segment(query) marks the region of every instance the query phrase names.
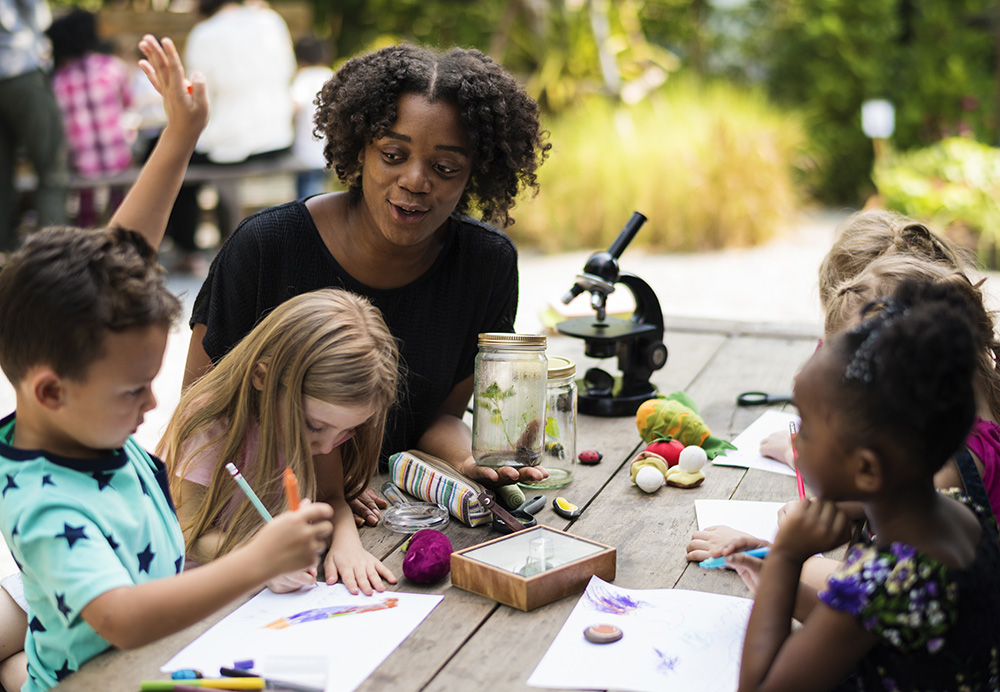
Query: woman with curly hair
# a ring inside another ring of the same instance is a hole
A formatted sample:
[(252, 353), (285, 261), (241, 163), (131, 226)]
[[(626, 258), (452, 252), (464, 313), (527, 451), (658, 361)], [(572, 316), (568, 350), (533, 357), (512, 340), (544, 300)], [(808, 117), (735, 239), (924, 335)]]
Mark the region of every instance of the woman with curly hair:
[[(488, 223), (508, 227), (516, 196), (524, 188), (538, 189), (535, 172), (550, 148), (539, 125), (537, 105), (502, 67), (477, 50), (455, 48), (441, 54), (411, 45), (398, 45), (350, 59), (335, 73), (317, 96), (316, 134), (325, 137), (325, 160), (348, 190), (314, 196), (261, 211), (245, 219), (222, 247), (194, 304), (185, 386), (208, 370), (245, 335), (264, 314), (294, 295), (334, 286), (365, 296), (381, 311), (400, 348), (403, 385), (399, 403), (389, 413), (381, 456), (415, 447), (445, 460), (463, 475), (491, 484), (539, 480), (547, 474), (542, 468), (494, 469), (477, 466), (471, 452), (471, 432), (461, 419), (471, 398), (473, 369), (479, 332), (512, 332), (518, 297), (517, 253), (511, 239)], [(366, 488), (351, 488), (356, 521), (378, 522), (378, 498)], [(341, 463), (336, 448), (325, 462), (334, 477)], [(317, 459), (318, 483), (323, 483), (322, 464)], [(465, 216), (472, 211), (484, 221)]]

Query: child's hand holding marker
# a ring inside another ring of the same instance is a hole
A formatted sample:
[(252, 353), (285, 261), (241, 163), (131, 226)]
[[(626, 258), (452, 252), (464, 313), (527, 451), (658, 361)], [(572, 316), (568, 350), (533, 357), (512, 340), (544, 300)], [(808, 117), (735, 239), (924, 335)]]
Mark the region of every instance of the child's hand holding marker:
[(333, 510), (327, 503), (303, 500), (299, 510), (286, 512), (277, 516), (256, 534), (249, 545), (260, 548), (262, 559), (273, 565), (275, 574), (287, 578), (293, 573), (303, 574), (310, 570), (311, 582), (315, 582), (315, 569), (318, 563), (320, 553), (325, 550), (333, 530), (332, 522)]
[(839, 509), (834, 502), (816, 498), (790, 505), (774, 541), (773, 551), (802, 562), (814, 554), (827, 551), (843, 544), (849, 536), (850, 528), (850, 521), (847, 515)]
[[(277, 593), (288, 593), (316, 583), (318, 556), (327, 546), (327, 540), (332, 533), (332, 525), (330, 521), (333, 515), (333, 509), (326, 503), (312, 503), (300, 500), (297, 480), (289, 467), (285, 468), (283, 480), (289, 511), (274, 519), (233, 463), (226, 463), (226, 468), (268, 525), (257, 536), (252, 543), (256, 543), (271, 527), (280, 522), (287, 523), (295, 522), (300, 523), (303, 516), (308, 516), (307, 525), (317, 527), (316, 531), (300, 533), (294, 539), (312, 546), (311, 560), (307, 564), (290, 568), (267, 582), (268, 588)], [(294, 551), (295, 546), (287, 546)]]
[[(318, 571), (316, 567), (312, 567), (306, 570), (287, 573), (268, 581), (267, 586), (273, 593), (288, 593), (315, 585)], [(283, 473), (283, 484), (290, 513), (298, 511), (302, 502), (300, 497), (297, 480), (291, 468), (286, 466)]]

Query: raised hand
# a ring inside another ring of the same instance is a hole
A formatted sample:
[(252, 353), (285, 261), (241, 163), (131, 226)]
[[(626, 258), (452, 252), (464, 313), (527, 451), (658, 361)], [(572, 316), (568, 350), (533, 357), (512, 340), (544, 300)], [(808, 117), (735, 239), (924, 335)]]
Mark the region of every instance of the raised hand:
[(179, 54), (171, 38), (164, 38), (161, 45), (153, 35), (146, 34), (139, 42), (139, 48), (146, 57), (138, 62), (139, 66), (147, 76), (154, 87), (162, 95), (167, 118), (167, 128), (173, 128), (181, 134), (197, 138), (208, 122), (209, 110), (207, 87), (204, 76), (195, 72), (188, 80)]

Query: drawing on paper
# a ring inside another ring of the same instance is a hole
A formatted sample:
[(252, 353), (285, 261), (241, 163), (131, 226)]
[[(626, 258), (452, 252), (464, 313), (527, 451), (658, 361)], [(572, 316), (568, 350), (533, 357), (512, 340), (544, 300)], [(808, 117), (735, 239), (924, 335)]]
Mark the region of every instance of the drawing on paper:
[(607, 589), (599, 585), (592, 584), (585, 592), (585, 596), (590, 605), (597, 611), (606, 614), (626, 615), (651, 605), (645, 602), (634, 598), (624, 591)]
[(653, 650), (657, 658), (657, 663), (656, 668), (658, 672), (666, 674), (673, 672), (677, 664), (678, 660), (678, 656), (669, 656), (660, 650), (654, 647)]
[(371, 604), (347, 606), (343, 605), (326, 607), (307, 610), (291, 616), (283, 617), (264, 626), (268, 629), (283, 629), (303, 623), (330, 619), (341, 616), (379, 611), (397, 607), (399, 598), (387, 598)]

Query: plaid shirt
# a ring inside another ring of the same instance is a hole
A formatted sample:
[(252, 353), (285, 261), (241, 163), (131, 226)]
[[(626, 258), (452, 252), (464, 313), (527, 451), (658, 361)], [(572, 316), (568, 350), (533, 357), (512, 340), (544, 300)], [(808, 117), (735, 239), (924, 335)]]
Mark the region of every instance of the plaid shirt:
[(52, 81), (54, 94), (62, 112), (72, 163), (76, 171), (84, 175), (97, 175), (122, 171), (131, 162), (131, 149), (121, 122), (122, 113), (130, 104), (126, 66), (120, 59), (99, 53), (91, 53), (56, 69)]

